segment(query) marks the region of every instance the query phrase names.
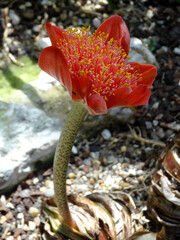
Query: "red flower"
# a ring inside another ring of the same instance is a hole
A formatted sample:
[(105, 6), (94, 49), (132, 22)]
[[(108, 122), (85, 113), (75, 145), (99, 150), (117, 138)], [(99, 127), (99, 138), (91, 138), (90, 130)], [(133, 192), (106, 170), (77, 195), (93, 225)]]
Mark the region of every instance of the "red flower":
[(155, 66), (151, 65), (145, 65), (134, 62), (130, 63), (127, 63), (130, 43), (130, 37), (128, 29), (123, 19), (119, 16), (115, 15), (106, 20), (92, 35), (89, 35), (90, 26), (88, 29), (83, 28), (80, 30), (71, 28), (66, 31), (48, 23), (46, 25), (47, 30), (53, 46), (44, 49), (41, 53), (39, 59), (39, 65), (41, 69), (61, 82), (66, 88), (74, 101), (81, 101), (86, 104), (90, 113), (94, 115), (107, 113), (107, 109), (119, 106), (134, 106), (147, 104), (151, 93), (150, 88), (157, 74), (157, 70)]

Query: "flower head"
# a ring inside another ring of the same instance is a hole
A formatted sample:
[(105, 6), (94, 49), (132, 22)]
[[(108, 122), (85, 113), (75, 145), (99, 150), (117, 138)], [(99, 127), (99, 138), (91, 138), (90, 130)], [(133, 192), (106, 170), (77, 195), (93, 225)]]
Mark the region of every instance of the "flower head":
[(82, 101), (88, 108), (90, 114), (94, 115), (107, 113), (107, 109), (119, 106), (134, 106), (147, 104), (151, 93), (150, 88), (157, 74), (157, 70), (155, 66), (151, 65), (145, 65), (134, 62), (127, 63), (130, 43), (130, 37), (128, 29), (123, 19), (119, 16), (115, 15), (106, 20), (91, 36), (89, 33), (90, 28), (74, 29), (70, 28), (66, 31), (62, 29), (47, 23), (46, 26), (49, 36), (51, 40), (52, 46), (44, 49), (41, 53), (39, 59), (39, 64), (40, 68), (61, 82), (66, 88), (74, 101)]

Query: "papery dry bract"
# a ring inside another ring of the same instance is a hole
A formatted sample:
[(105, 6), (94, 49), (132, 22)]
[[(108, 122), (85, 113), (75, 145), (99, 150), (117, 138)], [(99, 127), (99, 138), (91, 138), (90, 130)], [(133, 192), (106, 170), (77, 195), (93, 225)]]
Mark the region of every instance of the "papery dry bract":
[(180, 180), (179, 176), (180, 170), (180, 133), (175, 136), (175, 138), (166, 147), (162, 153), (157, 165), (155, 173), (153, 177), (151, 185), (148, 192), (148, 214), (155, 222), (160, 224), (164, 226), (169, 236), (173, 235), (174, 239), (179, 239), (180, 235), (180, 190), (179, 192), (180, 186)]
[(47, 23), (46, 26), (49, 36), (51, 40), (52, 46), (44, 49), (41, 53), (39, 59), (39, 64), (40, 68), (61, 82), (66, 88), (74, 101), (82, 101), (87, 107), (90, 114), (94, 115), (101, 114), (105, 114), (109, 108), (120, 106), (134, 106), (147, 104), (151, 93), (150, 88), (157, 74), (157, 70), (155, 66), (151, 65), (145, 65), (134, 62), (130, 63), (127, 63), (130, 44), (130, 37), (128, 29), (121, 16), (115, 15), (106, 20), (92, 35), (89, 34), (90, 28), (74, 29), (70, 28), (66, 31), (62, 29)]

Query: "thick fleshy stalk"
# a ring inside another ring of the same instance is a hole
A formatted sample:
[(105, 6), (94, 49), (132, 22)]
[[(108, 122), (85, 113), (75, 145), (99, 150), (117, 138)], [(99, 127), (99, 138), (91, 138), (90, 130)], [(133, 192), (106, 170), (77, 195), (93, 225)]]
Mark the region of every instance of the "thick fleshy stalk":
[(60, 214), (63, 219), (63, 223), (75, 228), (76, 227), (71, 217), (71, 216), (68, 205), (66, 193), (66, 178), (69, 158), (71, 153), (71, 150), (79, 128), (81, 123), (85, 116), (87, 112), (86, 108), (80, 103), (75, 101), (65, 123), (56, 149), (54, 163), (54, 187), (56, 203), (59, 210)]

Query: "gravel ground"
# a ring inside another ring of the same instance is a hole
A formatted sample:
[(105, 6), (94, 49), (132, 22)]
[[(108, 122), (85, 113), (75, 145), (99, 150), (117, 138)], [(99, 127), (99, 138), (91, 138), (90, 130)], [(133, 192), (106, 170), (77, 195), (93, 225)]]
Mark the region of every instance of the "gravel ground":
[[(180, 20), (179, 16), (180, 10), (180, 4), (176, 1), (112, 1), (117, 8), (113, 9), (106, 0), (95, 1), (91, 0), (65, 1), (48, 0), (28, 1), (17, 0), (9, 8), (10, 12), (9, 27), (4, 50), (0, 52), (0, 57), (6, 62), (5, 57), (9, 51), (15, 57), (25, 54), (37, 57), (39, 53), (35, 48), (34, 42), (46, 35), (44, 25), (47, 20), (55, 23), (61, 27), (65, 28), (69, 26), (92, 26), (92, 32), (109, 16), (115, 14), (121, 15), (128, 25), (131, 35), (144, 41), (155, 55), (159, 65), (158, 75), (153, 85), (152, 94), (149, 105), (135, 108), (134, 119), (131, 125), (111, 126), (99, 132), (97, 136), (82, 140), (75, 145), (70, 161), (67, 182), (67, 191), (84, 195), (96, 191), (108, 191), (123, 190), (132, 196), (138, 209), (144, 212), (145, 223), (150, 220), (146, 213), (147, 193), (158, 157), (169, 139), (173, 138), (180, 128), (180, 89), (179, 85), (180, 77)], [(16, 239), (43, 239), (39, 228), (41, 220), (40, 215), (41, 204), (43, 199), (53, 196), (52, 167), (32, 174), (11, 193), (0, 196), (0, 237), (7, 240)], [(2, 1), (1, 6), (6, 7), (6, 1)], [(0, 25), (5, 26), (2, 20)], [(1, 34), (1, 45), (3, 37)], [(148, 227), (152, 226), (150, 221)], [(5, 13), (3, 19), (7, 17)]]

